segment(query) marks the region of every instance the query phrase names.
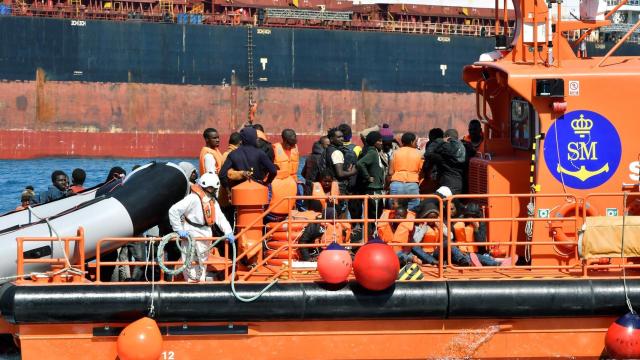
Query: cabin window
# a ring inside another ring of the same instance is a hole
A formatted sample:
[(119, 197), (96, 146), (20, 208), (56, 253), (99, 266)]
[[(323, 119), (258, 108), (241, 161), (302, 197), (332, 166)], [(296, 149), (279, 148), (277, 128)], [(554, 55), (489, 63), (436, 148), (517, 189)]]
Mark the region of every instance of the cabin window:
[(511, 122), (510, 120), (511, 143), (514, 148), (528, 150), (531, 146), (533, 123), (534, 114), (532, 106), (526, 101), (514, 99), (511, 103)]

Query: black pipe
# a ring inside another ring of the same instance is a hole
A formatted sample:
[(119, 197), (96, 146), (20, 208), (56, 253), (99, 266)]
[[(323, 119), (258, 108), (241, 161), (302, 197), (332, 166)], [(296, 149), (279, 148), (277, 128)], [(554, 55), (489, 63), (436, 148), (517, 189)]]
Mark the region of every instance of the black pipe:
[[(394, 287), (382, 292), (371, 292), (352, 282), (336, 289), (317, 283), (277, 284), (254, 303), (243, 303), (235, 299), (228, 284), (217, 283), (194, 285), (180, 284), (156, 285), (154, 298), (155, 318), (159, 321), (253, 321), (319, 319), (343, 320), (350, 319), (410, 318), (415, 319), (486, 317), (495, 318), (562, 316), (568, 317), (605, 315), (616, 316), (626, 312), (622, 282), (618, 280), (508, 280), (504, 281), (446, 281), (397, 283)], [(151, 285), (84, 285), (18, 286), (9, 284), (2, 288), (0, 309), (6, 320), (13, 323), (128, 322), (147, 315), (150, 303)], [(254, 296), (263, 284), (238, 284), (238, 292), (244, 296)], [(640, 302), (640, 280), (629, 280), (627, 284), (632, 301)]]

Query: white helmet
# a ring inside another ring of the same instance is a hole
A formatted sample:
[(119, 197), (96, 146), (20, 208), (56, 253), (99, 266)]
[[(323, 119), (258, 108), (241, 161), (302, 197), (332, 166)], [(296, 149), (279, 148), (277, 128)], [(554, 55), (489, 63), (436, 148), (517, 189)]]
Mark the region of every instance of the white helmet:
[(205, 173), (199, 178), (198, 183), (202, 188), (212, 187), (216, 189), (220, 189), (220, 182), (219, 178), (216, 174), (212, 173)]

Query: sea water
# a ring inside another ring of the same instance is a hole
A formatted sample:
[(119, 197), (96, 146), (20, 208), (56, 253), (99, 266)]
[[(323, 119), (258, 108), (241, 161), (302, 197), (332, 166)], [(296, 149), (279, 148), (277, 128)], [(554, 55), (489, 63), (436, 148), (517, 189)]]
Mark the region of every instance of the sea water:
[(0, 213), (4, 213), (15, 209), (20, 203), (20, 196), (26, 185), (32, 185), (36, 192), (46, 191), (51, 184), (51, 173), (56, 170), (62, 170), (68, 175), (71, 183), (71, 173), (76, 168), (82, 168), (86, 173), (85, 188), (91, 187), (105, 181), (109, 170), (116, 165), (123, 168), (129, 173), (133, 166), (146, 164), (152, 161), (169, 161), (177, 164), (181, 161), (188, 161), (198, 168), (198, 159), (145, 159), (101, 158), (41, 158), (26, 160), (0, 160)]
[[(27, 184), (33, 186), (36, 192), (46, 191), (51, 184), (51, 173), (56, 170), (63, 170), (68, 176), (71, 183), (71, 173), (76, 168), (81, 168), (86, 172), (85, 189), (104, 182), (110, 169), (115, 166), (123, 167), (129, 174), (133, 166), (146, 164), (152, 161), (178, 163), (182, 161), (188, 161), (198, 169), (198, 158), (182, 159), (177, 158), (163, 159), (101, 158), (42, 158), (28, 160), (0, 160), (0, 214), (14, 210), (20, 203), (21, 194)], [(299, 173), (304, 165), (305, 157), (300, 157)]]

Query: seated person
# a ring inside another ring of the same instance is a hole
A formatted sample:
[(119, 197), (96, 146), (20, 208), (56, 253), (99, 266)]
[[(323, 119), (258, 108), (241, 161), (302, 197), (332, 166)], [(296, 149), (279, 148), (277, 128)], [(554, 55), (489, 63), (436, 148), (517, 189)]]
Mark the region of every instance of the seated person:
[[(487, 242), (487, 222), (482, 222), (474, 221), (472, 222), (458, 222), (453, 226), (455, 239), (459, 242)], [(462, 251), (468, 253), (472, 264), (475, 266), (510, 266), (517, 261), (517, 254), (513, 259), (508, 257), (500, 261), (496, 260), (488, 253), (488, 249), (483, 246), (466, 246), (459, 246)], [(467, 218), (483, 218), (484, 216), (480, 207), (477, 203), (471, 202), (462, 209), (462, 217)]]
[[(338, 183), (329, 172), (324, 172), (318, 176), (319, 181), (312, 183), (312, 189), (311, 196), (328, 196), (330, 197), (340, 195)], [(308, 202), (316, 200), (321, 203), (323, 209), (327, 207), (328, 204), (331, 208), (333, 205), (331, 199), (313, 199), (308, 201)], [(340, 215), (338, 213), (338, 218)]]
[[(447, 248), (449, 239), (459, 242), (473, 242), (473, 229), (476, 229), (472, 224), (467, 231), (465, 222), (458, 222), (453, 225), (454, 229), (454, 233), (449, 233), (445, 224), (440, 227), (438, 222), (424, 223), (418, 227), (414, 233), (413, 242), (437, 242), (439, 239), (440, 228), (443, 234), (443, 248), (445, 252), (442, 257), (447, 262)], [(510, 258), (499, 261), (487, 254), (478, 254), (476, 246), (451, 246), (452, 263), (463, 266), (510, 266), (514, 261)], [(417, 258), (420, 263), (425, 264), (438, 265), (439, 251), (437, 247), (431, 254), (420, 246), (415, 246), (411, 249), (411, 253)], [(437, 219), (440, 215), (438, 202), (433, 199), (426, 199), (421, 205), (419, 214), (419, 218)], [(446, 201), (443, 205), (448, 206), (449, 216), (456, 217), (458, 213), (458, 207), (454, 201)], [(468, 232), (472, 235), (467, 236)]]
[[(351, 226), (347, 223), (335, 223), (332, 221), (337, 220), (333, 207), (329, 207), (322, 209), (321, 203), (316, 200), (312, 200), (309, 204), (310, 210), (318, 212), (317, 219), (322, 219), (329, 220), (325, 223), (309, 223), (304, 229), (298, 241), (299, 244), (308, 244), (319, 243), (328, 244), (332, 242), (343, 243), (349, 240)], [(307, 247), (303, 248), (299, 248), (300, 261), (310, 261), (317, 256), (319, 252), (319, 248), (314, 248)]]
[[(407, 210), (407, 203), (406, 199), (402, 199), (393, 202), (391, 210), (387, 209), (384, 210), (377, 224), (377, 229), (378, 235), (384, 242), (389, 244), (398, 243), (409, 243), (414, 229), (414, 224), (415, 214), (411, 211)], [(410, 253), (411, 249), (406, 246), (393, 246), (399, 258), (401, 263), (405, 263), (411, 259)], [(398, 222), (386, 222), (385, 219), (405, 219), (408, 221)]]

